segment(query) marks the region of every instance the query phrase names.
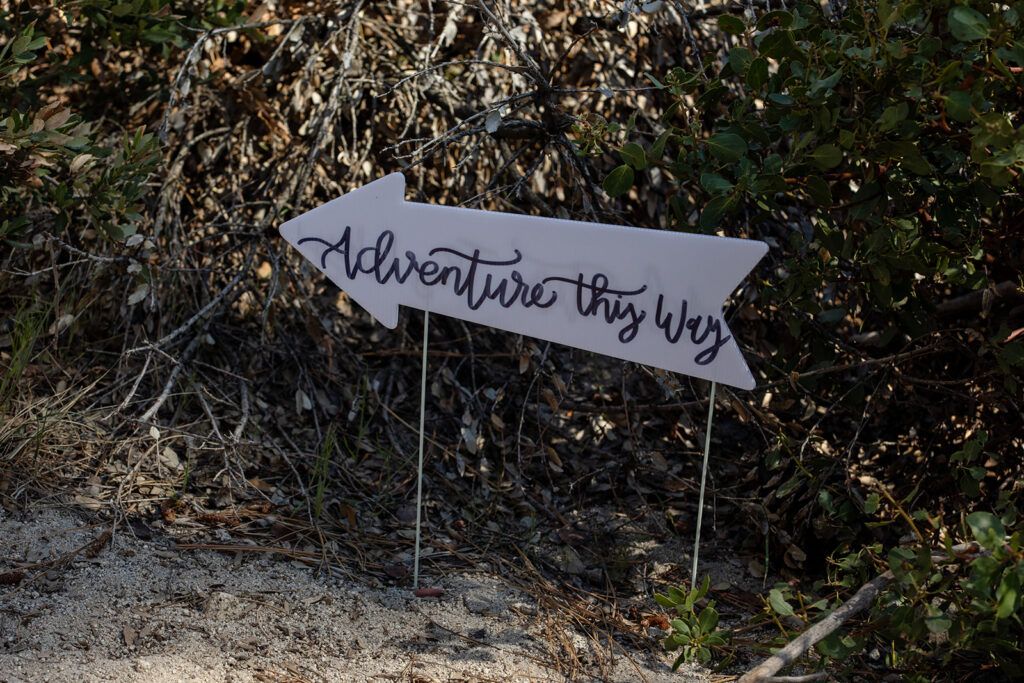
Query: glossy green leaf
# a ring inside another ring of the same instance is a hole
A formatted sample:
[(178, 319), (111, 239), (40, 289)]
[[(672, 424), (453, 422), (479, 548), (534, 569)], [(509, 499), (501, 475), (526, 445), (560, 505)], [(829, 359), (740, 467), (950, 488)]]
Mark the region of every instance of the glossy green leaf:
[(746, 73), (747, 69), (753, 58), (750, 50), (744, 47), (734, 47), (729, 52), (728, 61), (735, 73), (740, 74)]
[(718, 623), (719, 615), (716, 610), (709, 606), (703, 609), (698, 616), (697, 621), (702, 633), (710, 633), (714, 630)]
[(747, 144), (745, 140), (738, 135), (731, 133), (718, 133), (708, 138), (706, 142), (711, 153), (718, 159), (725, 162), (737, 162), (747, 151)]
[(665, 147), (669, 138), (672, 133), (672, 129), (669, 129), (660, 134), (651, 148), (650, 157), (653, 160), (660, 160), (664, 153)]
[(800, 55), (800, 50), (795, 40), (791, 31), (787, 30), (764, 34), (759, 42), (758, 46), (763, 56), (777, 60), (782, 60), (788, 57), (795, 57)]
[(721, 219), (730, 207), (731, 198), (722, 194), (711, 199), (700, 214), (699, 223), (700, 228), (706, 232), (711, 231), (717, 227)]
[(909, 109), (907, 103), (901, 102), (897, 104), (887, 107), (882, 113), (877, 122), (878, 129), (882, 131), (887, 131), (893, 129), (902, 121), (906, 119)]
[(996, 593), (997, 604), (996, 611), (996, 618), (1005, 619), (1019, 612), (1022, 600), (1021, 595), (1021, 580), (1018, 572), (1011, 568), (1005, 572)]
[(808, 195), (819, 207), (826, 208), (830, 207), (833, 203), (832, 195), (828, 183), (819, 176), (813, 175), (808, 177), (805, 181), (804, 189)]
[[(647, 165), (645, 150), (639, 144), (632, 142), (627, 142), (619, 151), (620, 156), (624, 162), (628, 164), (637, 170), (643, 170)], [(632, 177), (629, 182), (632, 184)]]
[(789, 187), (784, 178), (779, 174), (766, 174), (759, 174), (750, 185), (751, 192), (766, 195), (787, 192)]
[(1001, 547), (1005, 541), (1006, 529), (995, 515), (987, 512), (977, 511), (970, 513), (967, 517), (967, 522), (970, 527), (975, 538), (983, 547), (991, 551)]
[(812, 162), (821, 170), (828, 170), (837, 166), (842, 162), (843, 154), (841, 150), (834, 144), (825, 144), (817, 147), (809, 156)]
[(705, 173), (701, 175), (700, 181), (705, 190), (712, 194), (723, 194), (728, 192), (734, 187), (733, 183), (720, 175), (712, 173)]
[(779, 589), (774, 588), (769, 591), (769, 603), (773, 611), (780, 616), (789, 616), (794, 615), (794, 611)]
[(733, 35), (739, 35), (745, 32), (746, 26), (742, 19), (728, 14), (723, 14), (718, 17), (717, 22), (719, 29), (728, 34)]
[(954, 91), (943, 98), (946, 113), (955, 120), (961, 122), (968, 122), (973, 118), (970, 110), (971, 104), (971, 97), (969, 93), (962, 91)]
[(925, 625), (929, 632), (936, 634), (947, 632), (953, 622), (949, 617), (940, 613), (935, 615), (925, 616), (924, 621)]
[(949, 28), (954, 37), (961, 41), (971, 42), (987, 38), (990, 30), (988, 19), (981, 13), (971, 8), (958, 5), (950, 10), (948, 17)]
[(755, 91), (759, 91), (769, 79), (768, 61), (763, 57), (756, 57), (749, 65), (747, 69), (746, 76), (748, 86)]
[(922, 156), (918, 148), (913, 142), (907, 141), (889, 142), (887, 149), (891, 158), (903, 167), (913, 173), (920, 175), (928, 175), (933, 171), (932, 167)]
[(841, 81), (843, 73), (843, 69), (839, 68), (827, 77), (816, 80), (812, 85), (810, 91), (813, 95), (830, 90), (836, 86)]
[(675, 619), (670, 622), (670, 627), (685, 637), (688, 641), (691, 637), (690, 627), (681, 619)]
[(766, 13), (759, 18), (756, 26), (759, 31), (763, 31), (775, 27), (788, 28), (793, 24), (794, 16), (790, 12), (783, 10), (774, 10)]
[(634, 171), (632, 167), (627, 164), (623, 164), (612, 170), (605, 179), (602, 186), (605, 192), (611, 197), (618, 197), (626, 193), (632, 187), (634, 180)]

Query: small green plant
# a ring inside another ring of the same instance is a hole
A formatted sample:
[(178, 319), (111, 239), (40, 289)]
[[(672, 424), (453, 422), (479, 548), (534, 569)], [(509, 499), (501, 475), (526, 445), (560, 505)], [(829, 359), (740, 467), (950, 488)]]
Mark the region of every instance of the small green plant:
[(10, 361), (2, 369), (4, 374), (0, 378), (0, 421), (5, 420), (8, 409), (26, 367), (30, 361), (37, 341), (44, 330), (46, 321), (49, 316), (52, 306), (40, 305), (37, 301), (25, 306), (13, 316), (13, 327), (10, 333)]
[(327, 483), (331, 458), (337, 446), (337, 438), (333, 423), (328, 429), (316, 459), (312, 475), (312, 486), (314, 490), (313, 511), (314, 518), (319, 520), (322, 512), (324, 491)]
[(708, 592), (710, 581), (707, 575), (699, 588), (692, 588), (688, 591), (681, 587), (669, 587), (668, 595), (656, 594), (655, 599), (661, 606), (675, 611), (677, 617), (670, 621), (671, 633), (663, 640), (666, 650), (673, 652), (681, 648), (681, 652), (673, 664), (672, 669), (676, 670), (684, 662), (708, 663), (712, 658), (711, 647), (724, 647), (731, 638), (731, 631), (717, 628), (719, 617), (714, 600), (710, 600), (698, 613), (697, 608)]
[(988, 440), (988, 433), (984, 430), (979, 432), (972, 438), (964, 443), (963, 448), (955, 452), (950, 458), (950, 462), (955, 466), (961, 489), (966, 495), (974, 499), (981, 495), (980, 482), (984, 480), (987, 475), (988, 471), (983, 465), (986, 458), (991, 458), (994, 454), (983, 452), (984, 447)]

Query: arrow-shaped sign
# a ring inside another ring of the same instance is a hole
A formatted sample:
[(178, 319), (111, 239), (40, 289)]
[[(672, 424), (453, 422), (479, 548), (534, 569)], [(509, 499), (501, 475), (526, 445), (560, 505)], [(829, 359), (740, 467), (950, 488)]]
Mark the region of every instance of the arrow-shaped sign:
[(721, 314), (723, 301), (768, 250), (763, 242), (405, 202), (403, 174), (393, 173), (282, 224), (281, 234), (344, 291), (390, 329), (397, 325), (400, 304), (748, 389), (756, 385)]

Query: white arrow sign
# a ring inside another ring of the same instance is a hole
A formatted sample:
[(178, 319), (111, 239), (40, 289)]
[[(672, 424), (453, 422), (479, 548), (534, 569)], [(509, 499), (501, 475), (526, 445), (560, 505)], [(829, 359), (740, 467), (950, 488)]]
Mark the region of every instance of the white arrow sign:
[(768, 249), (763, 242), (405, 202), (403, 174), (393, 173), (282, 224), (281, 234), (354, 300), (390, 329), (397, 325), (400, 304), (751, 390), (756, 385), (721, 314), (723, 302)]

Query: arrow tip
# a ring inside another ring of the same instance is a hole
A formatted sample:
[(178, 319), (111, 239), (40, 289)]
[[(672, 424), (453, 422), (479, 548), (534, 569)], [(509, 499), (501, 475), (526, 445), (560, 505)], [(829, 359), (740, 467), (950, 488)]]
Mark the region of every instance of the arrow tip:
[(397, 327), (399, 308), (394, 293), (388, 289), (351, 279), (342, 266), (341, 255), (331, 248), (347, 228), (360, 232), (370, 226), (387, 225), (393, 213), (404, 201), (405, 178), (402, 173), (396, 172), (353, 190), (333, 200), (289, 220), (280, 226), (279, 231), (284, 238), (379, 322), (389, 328)]

